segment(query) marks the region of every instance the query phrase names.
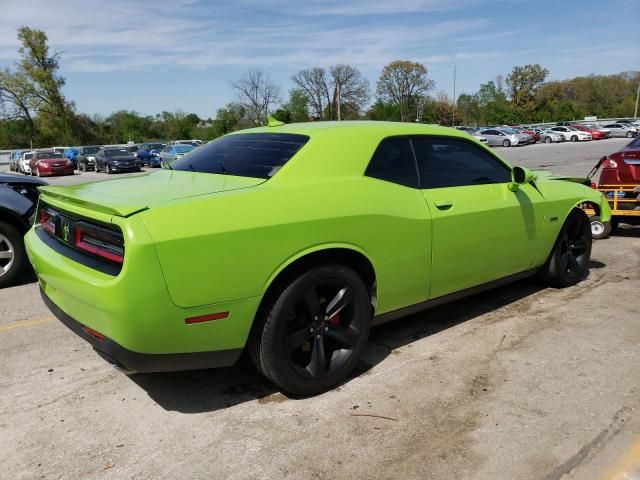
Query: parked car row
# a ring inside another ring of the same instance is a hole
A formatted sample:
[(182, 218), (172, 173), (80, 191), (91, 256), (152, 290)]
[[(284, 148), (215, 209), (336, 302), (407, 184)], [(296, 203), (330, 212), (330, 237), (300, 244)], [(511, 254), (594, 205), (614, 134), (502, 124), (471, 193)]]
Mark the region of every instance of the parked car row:
[(614, 137), (634, 138), (640, 133), (640, 121), (622, 120), (617, 122), (600, 125), (594, 123), (576, 122), (559, 122), (554, 126), (535, 125), (526, 127), (520, 126), (497, 126), (477, 128), (461, 126), (455, 128), (463, 130), (481, 141), (491, 146), (501, 146), (506, 147), (527, 145), (539, 142), (544, 143), (558, 143), (567, 141), (574, 142), (598, 140)]
[(178, 140), (167, 143), (155, 142), (127, 145), (96, 145), (73, 147), (53, 147), (49, 149), (31, 150), (15, 150), (10, 157), (10, 170), (28, 175), (39, 176), (66, 175), (73, 175), (75, 169), (82, 172), (93, 171), (111, 173), (130, 171), (139, 171), (144, 167), (158, 168), (176, 160), (202, 144), (200, 140)]

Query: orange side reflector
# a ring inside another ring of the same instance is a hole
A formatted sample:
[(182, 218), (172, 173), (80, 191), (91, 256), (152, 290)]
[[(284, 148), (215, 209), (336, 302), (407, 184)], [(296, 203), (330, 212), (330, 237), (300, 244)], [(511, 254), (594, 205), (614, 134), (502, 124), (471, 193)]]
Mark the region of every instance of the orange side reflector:
[(186, 318), (185, 321), (186, 324), (191, 324), (204, 322), (218, 320), (228, 318), (230, 313), (229, 311), (225, 312), (221, 312), (200, 316)]

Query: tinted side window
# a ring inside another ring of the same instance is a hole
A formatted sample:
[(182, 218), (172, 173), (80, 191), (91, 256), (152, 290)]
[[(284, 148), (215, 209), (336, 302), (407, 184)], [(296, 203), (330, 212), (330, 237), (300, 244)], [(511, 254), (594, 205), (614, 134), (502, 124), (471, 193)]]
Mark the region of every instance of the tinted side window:
[(414, 138), (412, 141), (420, 172), (421, 188), (437, 188), (470, 185), (501, 183), (510, 182), (510, 170), (490, 154), (472, 143), (457, 139), (441, 138)]
[(414, 159), (409, 138), (390, 138), (382, 141), (376, 150), (365, 172), (365, 175), (371, 177), (410, 187), (417, 188), (419, 183)]

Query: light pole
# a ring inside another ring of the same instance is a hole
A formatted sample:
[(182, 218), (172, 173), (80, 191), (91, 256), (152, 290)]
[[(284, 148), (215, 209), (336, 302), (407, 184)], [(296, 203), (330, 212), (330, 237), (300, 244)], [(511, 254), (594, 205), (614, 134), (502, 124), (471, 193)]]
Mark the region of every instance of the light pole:
[(637, 118), (638, 109), (638, 105), (640, 98), (640, 85), (639, 83), (637, 91), (635, 107), (634, 114), (634, 120), (638, 119)]
[(452, 121), (452, 126), (455, 126), (455, 120), (456, 100), (456, 65), (454, 65), (453, 74), (453, 100)]

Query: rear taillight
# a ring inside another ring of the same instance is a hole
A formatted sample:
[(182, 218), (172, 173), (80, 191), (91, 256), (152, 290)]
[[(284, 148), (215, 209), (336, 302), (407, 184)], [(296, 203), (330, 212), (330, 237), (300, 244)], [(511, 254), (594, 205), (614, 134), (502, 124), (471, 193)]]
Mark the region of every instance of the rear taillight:
[(80, 250), (96, 256), (113, 263), (122, 264), (124, 260), (124, 243), (122, 235), (107, 229), (83, 223), (78, 223), (75, 227), (75, 247)]
[(602, 166), (604, 168), (617, 168), (618, 166), (617, 162), (614, 160), (608, 158), (608, 159), (605, 160)]
[(55, 222), (54, 215), (46, 209), (41, 209), (38, 221), (41, 227), (48, 232), (53, 235), (55, 235)]

